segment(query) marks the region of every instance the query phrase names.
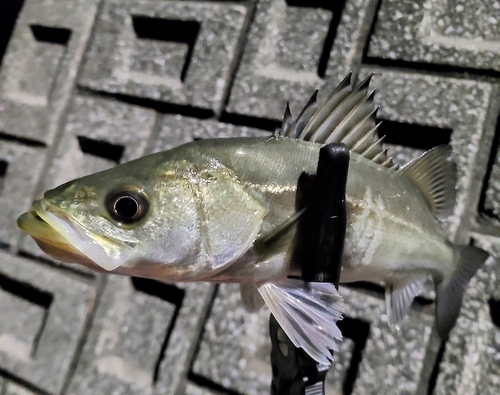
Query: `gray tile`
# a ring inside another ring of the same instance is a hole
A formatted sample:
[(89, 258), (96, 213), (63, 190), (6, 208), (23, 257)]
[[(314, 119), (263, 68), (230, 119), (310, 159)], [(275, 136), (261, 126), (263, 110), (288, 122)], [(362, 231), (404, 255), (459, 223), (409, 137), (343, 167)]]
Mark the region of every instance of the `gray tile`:
[[(174, 292), (172, 286), (162, 288), (159, 295), (148, 294), (146, 288), (137, 287), (129, 278), (118, 276), (109, 276), (107, 285), (95, 317), (95, 323), (91, 330), (69, 389), (70, 394), (110, 393), (125, 394), (166, 394), (182, 393), (191, 354), (196, 343), (199, 323), (203, 310), (210, 299), (210, 286), (206, 284), (190, 284), (184, 287), (184, 299), (180, 309), (169, 300)], [(162, 345), (169, 333), (168, 350), (163, 355)]]
[[(19, 258), (0, 252), (0, 276), (21, 284), (29, 284), (28, 288), (15, 287), (19, 295), (2, 295), (3, 300), (8, 299), (7, 306), (25, 306), (21, 310), (8, 307), (0, 317), (0, 335), (2, 346), (0, 352), (0, 369), (34, 386), (49, 392), (57, 393), (61, 390), (74, 358), (90, 312), (94, 305), (96, 293), (93, 286), (67, 276), (26, 259)], [(40, 294), (50, 301), (42, 308), (36, 304), (40, 302)], [(30, 306), (26, 308), (30, 296), (38, 298), (30, 302)], [(37, 291), (31, 291), (31, 286)], [(36, 343), (36, 350), (32, 349)], [(8, 288), (4, 288), (10, 293)]]
[(334, 359), (332, 365), (329, 369), (325, 381), (325, 393), (329, 395), (341, 395), (344, 393), (343, 386), (350, 367), (354, 349), (356, 344), (350, 339), (345, 336), (340, 346), (340, 350), (334, 355)]
[(487, 182), (486, 198), (484, 204), (484, 210), (491, 216), (496, 219), (500, 219), (500, 198), (499, 200), (500, 192), (500, 155), (497, 153), (489, 178)]
[[(425, 367), (426, 347), (434, 320), (432, 316), (412, 310), (399, 332), (387, 324), (387, 317), (385, 313), (385, 302), (381, 299), (342, 287), (342, 292), (346, 305), (346, 328), (354, 332), (344, 332), (345, 339), (327, 377), (326, 387), (333, 393), (340, 393), (344, 381), (352, 360), (354, 348), (359, 346), (358, 325), (368, 328), (365, 348), (361, 350), (362, 358), (357, 378), (354, 384), (353, 394), (379, 394), (383, 393), (398, 394), (403, 387), (408, 394), (416, 394), (420, 376)], [(193, 372), (226, 388), (247, 394), (259, 394), (268, 392), (271, 380), (270, 361), (270, 342), (268, 332), (269, 311), (264, 308), (256, 314), (250, 314), (242, 309), (238, 285), (221, 285), (209, 318), (205, 326), (199, 351), (193, 366)], [(385, 377), (375, 384), (372, 377)]]
[(272, 375), (270, 361), (271, 346), (269, 336), (269, 313), (267, 309), (261, 309), (258, 313), (250, 314), (243, 309), (240, 300), (239, 286), (235, 284), (223, 284), (219, 288), (210, 316), (205, 326), (200, 348), (193, 365), (193, 372), (225, 387), (246, 394), (261, 394), (269, 391)]
[[(401, 136), (412, 134), (416, 149), (389, 143), (389, 152), (401, 165), (419, 154), (425, 139), (418, 128), (404, 129), (407, 124), (452, 130), (451, 141), (459, 166), (459, 194), (454, 217), (445, 225), (455, 242), (466, 243), (471, 235), (476, 244), (499, 256), (500, 160), (495, 158), (489, 180), (484, 181), (500, 106), (498, 82), (499, 46), (498, 1), (411, 1), (382, 0), (379, 13), (376, 0), (346, 0), (323, 77), (318, 75), (318, 66), (334, 9), (341, 3), (278, 0), (242, 1), (205, 1), (103, 0), (40, 1), (26, 0), (0, 71), (0, 133), (40, 142), (40, 147), (3, 139), (0, 143), (0, 243), (16, 249), (19, 234), (14, 219), (29, 206), (34, 194), (63, 182), (144, 155), (200, 138), (269, 135), (261, 130), (226, 123), (252, 121), (256, 118), (280, 119), (288, 99), (295, 115), (315, 89), (320, 89), (320, 102), (348, 71), (379, 72), (371, 84), (378, 89), (375, 102), (381, 105), (380, 119), (401, 124)], [(271, 375), (269, 366), (268, 313), (248, 314), (241, 308), (237, 286), (223, 285), (210, 311), (213, 285), (193, 283), (170, 288), (175, 304), (166, 293), (159, 296), (145, 287), (134, 288), (129, 278), (109, 277), (97, 300), (95, 315), (90, 316), (96, 296), (92, 279), (76, 275), (0, 252), (0, 275), (10, 286), (0, 288), (0, 395), (59, 394), (68, 380), (64, 394), (164, 394), (269, 393)], [(382, 296), (340, 287), (347, 303), (343, 342), (327, 377), (327, 394), (341, 394), (346, 380), (357, 368), (352, 394), (425, 394), (440, 343), (432, 332), (434, 305), (415, 305), (399, 332), (388, 326)], [(434, 394), (496, 394), (500, 392), (499, 329), (492, 324), (487, 300), (500, 300), (500, 263), (492, 257), (468, 285), (460, 317), (444, 350)], [(360, 65), (368, 45), (368, 61), (416, 67), (426, 62), (426, 71)], [(163, 19), (158, 26), (184, 31), (182, 35), (154, 33), (155, 18)], [(28, 237), (22, 244), (23, 252), (43, 256)], [(97, 156), (99, 142), (108, 142), (114, 154)], [(128, 104), (153, 105), (160, 101), (163, 114)], [(198, 120), (220, 111), (243, 115)], [(487, 181), (484, 205), (477, 216), (483, 183)], [(442, 65), (456, 71), (455, 78), (444, 74)], [(472, 75), (460, 74), (461, 67), (475, 69)], [(373, 37), (368, 37), (374, 16), (377, 20)], [(190, 113), (189, 105), (209, 110)], [(72, 90), (78, 72), (79, 90)], [(185, 292), (181, 303), (174, 297)], [(56, 30), (36, 30), (42, 25)], [(490, 82), (480, 82), (486, 72)], [(101, 90), (106, 99), (93, 94)], [(212, 380), (219, 390), (209, 387)]]
[[(91, 96), (74, 96), (66, 120), (61, 140), (57, 147), (52, 163), (44, 179), (44, 190), (50, 189), (70, 180), (112, 167), (119, 163), (127, 162), (143, 155), (154, 127), (156, 115), (154, 111), (140, 107)], [(108, 145), (101, 149), (97, 146), (100, 141), (118, 147), (117, 152), (113, 152)]]
[[(160, 2), (147, 0), (125, 1), (107, 0), (97, 22), (95, 35), (100, 39), (92, 41), (79, 83), (83, 86), (94, 89), (113, 93), (117, 92), (135, 96), (215, 110), (221, 105), (244, 22), (247, 8), (236, 4), (222, 3), (187, 2)], [(176, 34), (168, 33), (173, 29), (179, 29)]]
[(182, 144), (190, 142), (197, 139), (214, 138), (243, 137), (252, 137), (269, 136), (270, 133), (258, 129), (240, 126), (209, 120), (203, 120), (177, 115), (165, 115), (162, 119), (159, 133), (152, 148), (152, 152), (156, 152), (169, 149)]
[(13, 382), (8, 382), (6, 379), (5, 386), (5, 392), (2, 393), (2, 395), (37, 395), (37, 392), (33, 391)]
[(46, 151), (44, 148), (32, 147), (9, 141), (0, 141), (0, 204), (2, 215), (0, 215), (0, 243), (15, 246), (21, 234), (16, 223), (17, 217), (29, 208), (45, 162), (46, 156)]
[[(484, 203), (484, 207), (480, 207), (480, 210), (484, 212), (489, 216), (493, 218), (497, 221), (500, 220), (500, 151), (498, 146), (492, 148), (492, 154), (495, 155), (490, 174), (488, 179), (484, 181), (487, 183)], [(496, 109), (496, 113), (500, 113), (500, 90), (497, 90), (497, 100), (493, 104), (493, 113)], [(500, 129), (500, 125), (496, 125), (497, 129), (497, 134)], [(493, 120), (492, 124), (494, 124)]]
[[(346, 303), (346, 317), (368, 322), (370, 326), (369, 333), (362, 354), (358, 375), (354, 383), (353, 394), (417, 394), (420, 377), (425, 369), (429, 369), (424, 362), (426, 358), (426, 348), (429, 341), (434, 320), (432, 315), (411, 309), (409, 314), (402, 323), (399, 331), (388, 324), (384, 301), (380, 298), (341, 287), (341, 291)], [(344, 333), (344, 337), (349, 337), (349, 333)], [(374, 382), (374, 377), (378, 378)]]
[(465, 312), (459, 318), (447, 344), (443, 359), (439, 366), (439, 373), (435, 393), (439, 395), (450, 394), (497, 394), (500, 390), (500, 330), (492, 323), (488, 306), (484, 301), (472, 303), (466, 299), (464, 305)]
[(409, 0), (383, 0), (379, 11), (374, 33), (370, 41), (368, 55), (372, 57), (438, 64), (445, 64), (455, 66), (489, 70), (500, 70), (500, 2), (496, 0), (477, 0), (465, 2), (454, 0), (417, 3)]
[(188, 395), (220, 395), (225, 393), (197, 386), (191, 383), (189, 383), (186, 387), (185, 394)]
[[(43, 322), (47, 313), (47, 307), (39, 305), (25, 299), (21, 296), (0, 289), (0, 302), (2, 306), (2, 312), (5, 317), (15, 317), (15, 320), (2, 320), (2, 327), (3, 335), (0, 336), (0, 351), (20, 360), (27, 362), (35, 355), (37, 338), (40, 332), (43, 328)], [(23, 312), (22, 316), (18, 312)]]
[[(281, 119), (286, 102), (290, 100), (292, 113), (297, 114), (315, 90), (320, 88), (320, 99), (324, 98), (348, 72), (357, 67), (360, 60), (359, 51), (363, 44), (363, 38), (369, 27), (369, 16), (374, 5), (368, 0), (360, 0), (348, 1), (344, 8), (336, 34), (336, 38), (332, 48), (324, 48), (326, 38), (330, 29), (333, 13), (331, 9), (312, 7), (305, 2), (300, 6), (289, 6), (285, 0), (264, 0), (259, 2), (240, 66), (231, 92), (229, 104), (226, 110), (229, 112), (273, 119)], [(318, 74), (318, 68), (323, 51), (328, 54), (329, 58), (324, 78)], [(338, 7), (332, 4), (335, 11)]]
[(63, 2), (26, 0), (19, 17), (5, 57), (0, 75), (0, 131), (13, 135), (38, 141), (51, 145), (57, 133), (59, 122), (71, 93), (82, 56), (88, 40), (97, 9), (98, 0), (71, 0)]
[(475, 245), (489, 252), (491, 256), (473, 278), (467, 288), (464, 297), (460, 315), (447, 343), (443, 357), (439, 367), (439, 373), (434, 394), (497, 394), (500, 390), (500, 328), (493, 322), (488, 302), (491, 297), (500, 301), (500, 263), (498, 258), (500, 251), (500, 238), (474, 233), (473, 237)]
[(159, 368), (159, 379), (154, 393), (159, 395), (167, 393), (178, 394), (184, 394), (187, 375), (191, 366), (193, 358), (199, 337), (202, 330), (201, 326), (208, 307), (212, 299), (214, 291), (214, 286), (204, 283), (189, 283), (187, 284), (176, 284), (185, 291), (182, 307), (179, 310), (169, 341), (168, 348)]
[(116, 390), (122, 393), (144, 393), (140, 389), (152, 387), (153, 375), (156, 361), (159, 357), (160, 350), (175, 311), (175, 306), (157, 297), (146, 294), (135, 289), (129, 278), (117, 276), (110, 276), (96, 316), (96, 323), (93, 327), (69, 391), (76, 394), (103, 393), (111, 393)]

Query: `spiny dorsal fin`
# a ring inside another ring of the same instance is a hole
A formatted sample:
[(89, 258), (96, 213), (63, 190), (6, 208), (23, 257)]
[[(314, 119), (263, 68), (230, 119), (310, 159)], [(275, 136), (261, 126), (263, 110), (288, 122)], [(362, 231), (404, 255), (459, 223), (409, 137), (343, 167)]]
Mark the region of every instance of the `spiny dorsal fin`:
[(409, 178), (418, 188), (425, 197), (432, 212), (439, 218), (444, 218), (448, 216), (452, 213), (455, 202), (456, 190), (456, 169), (455, 164), (451, 158), (452, 150), (450, 146), (446, 145), (442, 145), (434, 148), (426, 152), (403, 167), (400, 171), (401, 175)]
[(287, 104), (281, 129), (278, 135), (324, 144), (338, 142), (342, 142), (351, 150), (386, 167), (392, 168), (393, 164), (382, 147), (378, 134), (378, 128), (380, 124), (376, 124), (376, 115), (378, 108), (374, 108), (373, 101), (375, 90), (368, 93), (368, 88), (373, 74), (361, 82), (353, 90), (351, 82), (351, 73), (335, 89), (323, 105), (319, 106), (316, 100), (317, 90), (313, 95), (303, 109), (297, 119), (294, 122)]

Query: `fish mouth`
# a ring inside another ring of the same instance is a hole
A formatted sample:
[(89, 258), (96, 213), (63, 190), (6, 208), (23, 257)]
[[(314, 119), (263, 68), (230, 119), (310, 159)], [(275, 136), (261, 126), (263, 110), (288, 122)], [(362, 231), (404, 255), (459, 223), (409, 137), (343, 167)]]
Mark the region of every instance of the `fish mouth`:
[(19, 227), (30, 235), (44, 252), (59, 260), (70, 263), (79, 263), (97, 270), (114, 271), (131, 257), (132, 249), (122, 243), (94, 234), (70, 218), (60, 209), (43, 199), (35, 201), (31, 211), (20, 216), (17, 222)]
[(65, 262), (72, 263), (89, 264), (93, 263), (87, 256), (83, 254), (71, 244), (59, 233), (38, 215), (36, 211), (30, 211), (20, 216), (17, 221), (19, 228), (29, 234), (43, 251), (54, 258)]

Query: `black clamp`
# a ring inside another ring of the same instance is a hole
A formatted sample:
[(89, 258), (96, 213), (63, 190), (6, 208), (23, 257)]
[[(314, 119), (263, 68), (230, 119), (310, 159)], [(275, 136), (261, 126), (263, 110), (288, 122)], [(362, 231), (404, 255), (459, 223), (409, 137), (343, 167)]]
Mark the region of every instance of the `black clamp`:
[[(295, 266), (300, 266), (303, 281), (312, 281), (331, 282), (338, 288), (347, 220), (345, 197), (349, 160), (349, 151), (344, 144), (332, 143), (323, 147), (320, 151), (316, 175), (302, 175), (298, 181), (297, 208), (308, 207), (298, 224), (295, 248), (292, 260)], [(272, 346), (271, 357), (273, 375), (271, 395), (323, 395), (325, 378), (329, 367), (319, 364), (300, 349), (295, 348), (271, 314), (270, 323), (270, 334)]]

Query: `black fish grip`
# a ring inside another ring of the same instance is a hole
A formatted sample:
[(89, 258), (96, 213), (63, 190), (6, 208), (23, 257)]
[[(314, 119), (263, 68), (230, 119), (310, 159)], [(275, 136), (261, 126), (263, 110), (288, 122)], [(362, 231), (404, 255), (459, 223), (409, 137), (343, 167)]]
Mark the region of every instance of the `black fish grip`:
[[(349, 151), (343, 143), (332, 143), (323, 147), (320, 151), (316, 175), (302, 175), (298, 181), (297, 204), (298, 209), (306, 207), (307, 209), (299, 221), (292, 260), (293, 266), (300, 269), (302, 279), (309, 282), (316, 281), (332, 283), (338, 288), (347, 221), (345, 198), (349, 160)], [(271, 390), (271, 395), (324, 395), (324, 383), (329, 366), (319, 364), (301, 349), (297, 349), (288, 338), (272, 315), (270, 319), (270, 334), (272, 346), (271, 359), (273, 376)]]

